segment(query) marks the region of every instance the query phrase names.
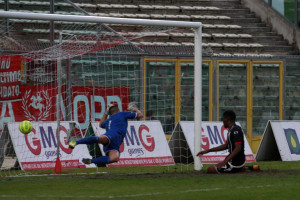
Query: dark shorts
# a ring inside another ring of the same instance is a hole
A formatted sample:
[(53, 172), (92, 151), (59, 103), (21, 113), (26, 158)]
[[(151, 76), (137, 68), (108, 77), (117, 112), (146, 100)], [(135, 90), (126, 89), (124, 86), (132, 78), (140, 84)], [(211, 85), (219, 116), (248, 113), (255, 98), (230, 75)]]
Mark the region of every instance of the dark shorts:
[(225, 164), (227, 165), (221, 168), (216, 168), (216, 171), (219, 173), (235, 173), (242, 172), (244, 165), (240, 166), (236, 167), (238, 166), (234, 166), (230, 164)]
[(110, 151), (114, 150), (119, 152), (120, 153), (119, 149), (122, 143), (124, 138), (123, 137), (122, 135), (116, 132), (108, 132), (103, 135), (106, 136), (109, 140), (109, 144), (105, 146), (104, 147), (103, 149), (106, 155), (109, 151)]

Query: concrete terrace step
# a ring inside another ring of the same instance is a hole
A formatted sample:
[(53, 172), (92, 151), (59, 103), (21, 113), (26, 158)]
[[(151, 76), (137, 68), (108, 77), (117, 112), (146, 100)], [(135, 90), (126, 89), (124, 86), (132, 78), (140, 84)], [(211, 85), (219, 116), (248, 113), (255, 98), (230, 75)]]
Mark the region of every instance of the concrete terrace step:
[(259, 23), (262, 21), (258, 18), (232, 18), (231, 16), (231, 22), (238, 23)]
[[(218, 15), (230, 15), (241, 18), (242, 17), (248, 17), (249, 14), (252, 18), (254, 14), (251, 14), (249, 9), (241, 9), (243, 8), (237, 9), (225, 9), (217, 7), (210, 7), (200, 6), (195, 6), (199, 8), (197, 9), (193, 9), (183, 8), (186, 7), (191, 7), (189, 6), (176, 6), (176, 9), (174, 9), (164, 8), (164, 7), (169, 5), (162, 5), (161, 8), (156, 8), (155, 5), (148, 6), (146, 5), (132, 5), (134, 6), (138, 6), (136, 7), (129, 8), (124, 6), (117, 7), (113, 5), (119, 5), (117, 4), (112, 5), (104, 4), (98, 4), (98, 6), (94, 8), (95, 7), (86, 7), (88, 8), (82, 7), (85, 9), (90, 12), (125, 12), (123, 11), (139, 12), (147, 14), (153, 14), (157, 13), (162, 14), (166, 13), (173, 14), (179, 14), (183, 13), (187, 15), (203, 14)], [(212, 9), (215, 8), (217, 9)]]
[(240, 9), (224, 9), (216, 10), (215, 12), (223, 13), (223, 15), (230, 14), (234, 14), (234, 16), (244, 14), (242, 15), (247, 14), (251, 14), (250, 10), (247, 8), (242, 8)]
[(253, 34), (254, 33), (263, 32), (263, 33), (271, 31), (271, 27), (244, 27), (242, 28), (245, 33)]
[(265, 37), (272, 36), (279, 36), (276, 32), (272, 31), (268, 31), (264, 32), (252, 32), (251, 35), (256, 36), (267, 36)]
[(254, 42), (261, 44), (265, 46), (275, 46), (273, 45), (278, 46), (289, 46), (288, 42), (284, 40), (278, 41), (270, 41), (258, 42), (254, 37), (253, 41), (254, 39), (253, 43)]
[(279, 41), (284, 41), (282, 36), (280, 35), (275, 35), (273, 36), (254, 36), (256, 41), (259, 42), (265, 42), (270, 41), (274, 42)]
[[(287, 46), (289, 45), (287, 41), (282, 40), (276, 41), (269, 40), (262, 42), (257, 41), (255, 37), (251, 38), (248, 38), (250, 39), (244, 38), (203, 38), (203, 42), (212, 43), (212, 42), (219, 43), (257, 43), (261, 44), (265, 46), (269, 46), (273, 45), (278, 46)], [(176, 40), (176, 38), (172, 38), (175, 40)]]
[(299, 55), (299, 52), (297, 51), (290, 51), (286, 52), (280, 51), (273, 52), (275, 51), (266, 51), (266, 53), (273, 55), (293, 55), (294, 56)]
[[(253, 37), (253, 41), (257, 43), (261, 44), (265, 46), (271, 47), (271, 50), (273, 46), (282, 46), (289, 47), (292, 49), (290, 50), (288, 51), (293, 51), (295, 50), (294, 46), (289, 44), (288, 41), (284, 40), (279, 40), (265, 39), (264, 41), (260, 41), (255, 37)], [(278, 49), (281, 50), (285, 50), (283, 49)]]
[[(105, 3), (126, 4), (142, 4), (140, 3), (147, 4), (155, 4), (160, 5), (164, 4), (181, 5), (183, 4), (183, 1), (181, 0), (101, 0), (101, 3)], [(215, 1), (207, 0), (208, 1), (202, 0), (186, 0), (184, 1), (184, 5), (196, 5), (215, 6), (220, 6), (218, 7), (227, 6), (231, 6), (240, 5), (240, 1), (238, 0), (230, 0), (226, 1), (220, 0), (213, 0)], [(73, 2), (79, 2), (79, 1), (83, 3), (90, 3), (94, 4), (95, 3), (99, 3), (99, 1), (97, 0), (76, 0), (78, 1), (73, 0)]]
[(226, 15), (229, 16), (233, 18), (256, 18), (256, 15), (253, 13), (251, 13), (243, 15), (234, 15), (234, 13), (231, 14), (229, 13)]
[(264, 28), (268, 26), (264, 23), (247, 23), (239, 22), (241, 23), (236, 22), (232, 22), (232, 24), (234, 24), (242, 26), (245, 28), (249, 27), (254, 28), (254, 27), (257, 28), (262, 28), (260, 27)]
[(271, 45), (273, 46), (269, 45), (271, 46), (264, 46), (264, 50), (269, 51), (267, 52), (278, 51), (284, 51), (282, 52), (293, 51), (294, 49), (294, 47), (292, 46), (283, 46), (279, 45), (277, 46)]
[(257, 43), (254, 39), (250, 38), (251, 39), (243, 38), (219, 38), (213, 37), (215, 38), (203, 38), (203, 42), (210, 43), (214, 43), (212, 42), (219, 43)]

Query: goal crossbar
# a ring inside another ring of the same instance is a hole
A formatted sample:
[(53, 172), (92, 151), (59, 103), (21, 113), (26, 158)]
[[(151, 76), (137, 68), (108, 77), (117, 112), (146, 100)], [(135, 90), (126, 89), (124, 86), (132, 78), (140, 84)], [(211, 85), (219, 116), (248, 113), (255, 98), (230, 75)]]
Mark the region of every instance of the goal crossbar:
[(157, 20), (143, 19), (121, 18), (102, 17), (94, 16), (82, 16), (70, 15), (48, 14), (21, 12), (0, 11), (0, 18), (10, 18), (19, 19), (40, 20), (59, 21), (80, 22), (100, 23), (113, 24), (125, 24), (134, 25), (157, 26), (177, 27), (188, 28), (192, 28), (195, 34), (194, 39), (194, 119), (195, 123), (194, 128), (194, 170), (201, 170), (202, 166), (201, 159), (195, 155), (201, 150), (201, 141), (202, 133), (201, 129), (202, 125), (202, 23), (200, 22), (171, 21), (167, 20)]
[(66, 15), (54, 14), (48, 14), (34, 13), (20, 12), (0, 11), (0, 17), (3, 18), (10, 18), (38, 20), (44, 20), (61, 21), (84, 22), (97, 23), (120, 24), (140, 25), (151, 26), (164, 26), (173, 27), (196, 28), (201, 28), (203, 23), (199, 22), (187, 22), (181, 21), (159, 20), (140, 19), (126, 18), (115, 18), (109, 17), (87, 16)]

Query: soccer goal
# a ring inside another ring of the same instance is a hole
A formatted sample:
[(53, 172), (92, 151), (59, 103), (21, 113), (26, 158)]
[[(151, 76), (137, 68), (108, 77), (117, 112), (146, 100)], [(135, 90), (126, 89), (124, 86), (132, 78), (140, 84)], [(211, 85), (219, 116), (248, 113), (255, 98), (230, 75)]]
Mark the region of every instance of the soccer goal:
[[(171, 60), (179, 56), (185, 57), (188, 53), (193, 63), (193, 84), (189, 87), (193, 88), (194, 134), (193, 152), (199, 152), (201, 148), (202, 96), (202, 23), (194, 22), (99, 17), (93, 16), (79, 16), (48, 14), (41, 14), (0, 11), (1, 70), (0, 103), (2, 109), (0, 129), (1, 133), (0, 146), (0, 176), (29, 174), (33, 171), (53, 170), (60, 166), (64, 169), (79, 168), (98, 168), (94, 165), (87, 166), (80, 162), (83, 157), (103, 156), (103, 150), (101, 146), (97, 145), (82, 146), (73, 150), (68, 149), (68, 141), (72, 138), (80, 138), (92, 135), (102, 135), (105, 131), (99, 127), (99, 121), (103, 115), (108, 104), (113, 103), (118, 106), (121, 111), (127, 109), (128, 102), (134, 102), (144, 114), (144, 120), (129, 122), (127, 135), (121, 148), (121, 158), (119, 162), (107, 166), (120, 168), (128, 166), (172, 166), (176, 165), (172, 151), (165, 136), (166, 131), (175, 128), (167, 125), (174, 122), (174, 113), (169, 102), (175, 98), (175, 89), (169, 83), (176, 80), (175, 66), (161, 62), (161, 59)], [(18, 125), (22, 120), (30, 120), (33, 125), (33, 131), (25, 136), (19, 130)], [(202, 166), (200, 158), (192, 154), (194, 170), (201, 170)], [(167, 46), (165, 39), (174, 36), (181, 36), (181, 41), (169, 42)], [(192, 34), (194, 38), (193, 43), (186, 42), (186, 38)], [(78, 169), (79, 174), (85, 170)], [(151, 59), (151, 63), (145, 61)]]

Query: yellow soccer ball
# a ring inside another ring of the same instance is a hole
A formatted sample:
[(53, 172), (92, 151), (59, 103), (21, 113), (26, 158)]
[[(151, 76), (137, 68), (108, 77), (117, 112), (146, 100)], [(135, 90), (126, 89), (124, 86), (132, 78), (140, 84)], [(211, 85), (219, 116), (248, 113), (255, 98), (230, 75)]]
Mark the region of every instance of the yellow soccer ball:
[(19, 126), (19, 130), (24, 134), (27, 134), (31, 132), (33, 128), (33, 126), (31, 122), (26, 120), (25, 120), (21, 122)]

